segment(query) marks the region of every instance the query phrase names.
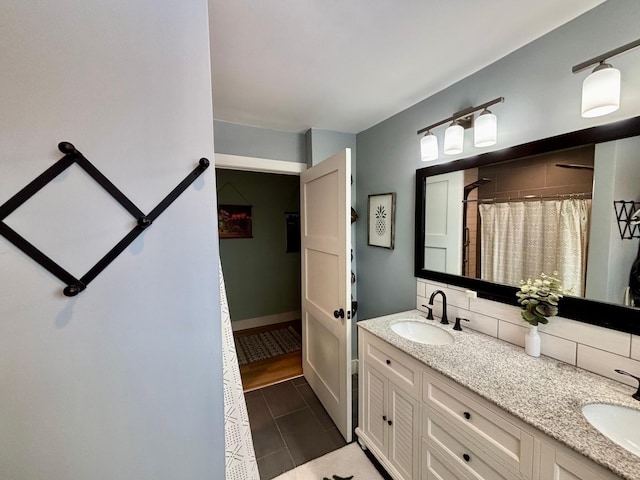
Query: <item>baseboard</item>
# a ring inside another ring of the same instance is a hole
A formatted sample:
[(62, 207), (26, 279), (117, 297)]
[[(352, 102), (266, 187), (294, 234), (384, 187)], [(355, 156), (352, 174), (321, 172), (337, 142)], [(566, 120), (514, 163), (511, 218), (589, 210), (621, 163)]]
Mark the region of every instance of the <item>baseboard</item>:
[(351, 364), (351, 373), (353, 374), (358, 373), (358, 359), (352, 359)]
[(253, 328), (296, 320), (301, 318), (301, 310), (285, 312), (271, 315), (234, 321), (231, 322), (232, 330), (237, 331), (249, 329)]

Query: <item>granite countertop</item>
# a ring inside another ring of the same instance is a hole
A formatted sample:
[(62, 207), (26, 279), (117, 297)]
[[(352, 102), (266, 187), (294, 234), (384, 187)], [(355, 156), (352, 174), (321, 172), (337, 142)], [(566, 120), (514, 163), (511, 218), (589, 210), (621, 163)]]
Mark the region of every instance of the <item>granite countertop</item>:
[[(412, 310), (359, 322), (357, 325), (488, 400), (518, 418), (610, 470), (621, 477), (631, 480), (640, 480), (640, 458), (609, 440), (590, 425), (581, 412), (583, 406), (592, 403), (604, 403), (624, 406), (640, 410), (640, 403), (632, 398), (634, 388), (551, 358), (543, 356), (536, 358), (528, 356), (522, 348), (464, 327), (462, 332), (452, 330), (452, 325), (441, 325), (437, 322), (426, 320), (423, 312)], [(442, 346), (427, 345), (407, 340), (394, 333), (389, 326), (401, 319), (414, 319), (437, 325), (448, 331), (454, 338), (454, 343)]]

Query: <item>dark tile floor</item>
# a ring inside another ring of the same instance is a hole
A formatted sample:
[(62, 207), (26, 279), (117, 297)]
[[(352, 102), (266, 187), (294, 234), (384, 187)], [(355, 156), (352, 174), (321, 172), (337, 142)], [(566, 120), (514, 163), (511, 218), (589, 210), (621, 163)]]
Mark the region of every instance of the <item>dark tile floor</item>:
[[(245, 395), (253, 439), (261, 480), (269, 480), (306, 462), (342, 447), (346, 444), (344, 439), (304, 378), (299, 377), (294, 379), (247, 393)], [(354, 402), (354, 429), (357, 423), (357, 376), (354, 376), (354, 388), (353, 392)]]

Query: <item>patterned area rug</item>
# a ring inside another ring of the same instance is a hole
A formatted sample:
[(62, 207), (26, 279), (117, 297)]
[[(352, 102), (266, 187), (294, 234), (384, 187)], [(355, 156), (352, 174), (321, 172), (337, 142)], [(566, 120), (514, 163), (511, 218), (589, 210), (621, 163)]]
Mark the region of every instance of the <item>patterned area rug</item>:
[(363, 452), (357, 442), (354, 442), (326, 455), (311, 461), (285, 473), (275, 478), (274, 480), (384, 480), (379, 473)]
[(292, 326), (280, 329), (257, 334), (235, 336), (235, 343), (239, 364), (243, 365), (271, 358), (288, 353), (297, 351), (301, 349), (301, 336)]

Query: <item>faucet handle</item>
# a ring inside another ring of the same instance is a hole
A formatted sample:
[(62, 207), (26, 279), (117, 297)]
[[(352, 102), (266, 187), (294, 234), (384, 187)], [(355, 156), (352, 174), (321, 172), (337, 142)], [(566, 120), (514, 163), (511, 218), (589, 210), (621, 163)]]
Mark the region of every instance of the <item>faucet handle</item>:
[(640, 401), (640, 377), (634, 375), (630, 373), (623, 370), (617, 369), (615, 369), (615, 372), (621, 374), (629, 376), (639, 381), (639, 384), (638, 389), (636, 393), (632, 395), (632, 399), (633, 398), (637, 400)]
[(464, 321), (470, 322), (470, 320), (465, 318), (457, 317), (456, 316), (455, 322), (455, 326), (454, 324), (453, 330), (462, 331), (462, 329), (460, 323), (461, 320)]
[(428, 309), (428, 314), (426, 318), (426, 319), (430, 320), (434, 320), (433, 314), (433, 310), (430, 306), (422, 304), (422, 307), (424, 307)]

